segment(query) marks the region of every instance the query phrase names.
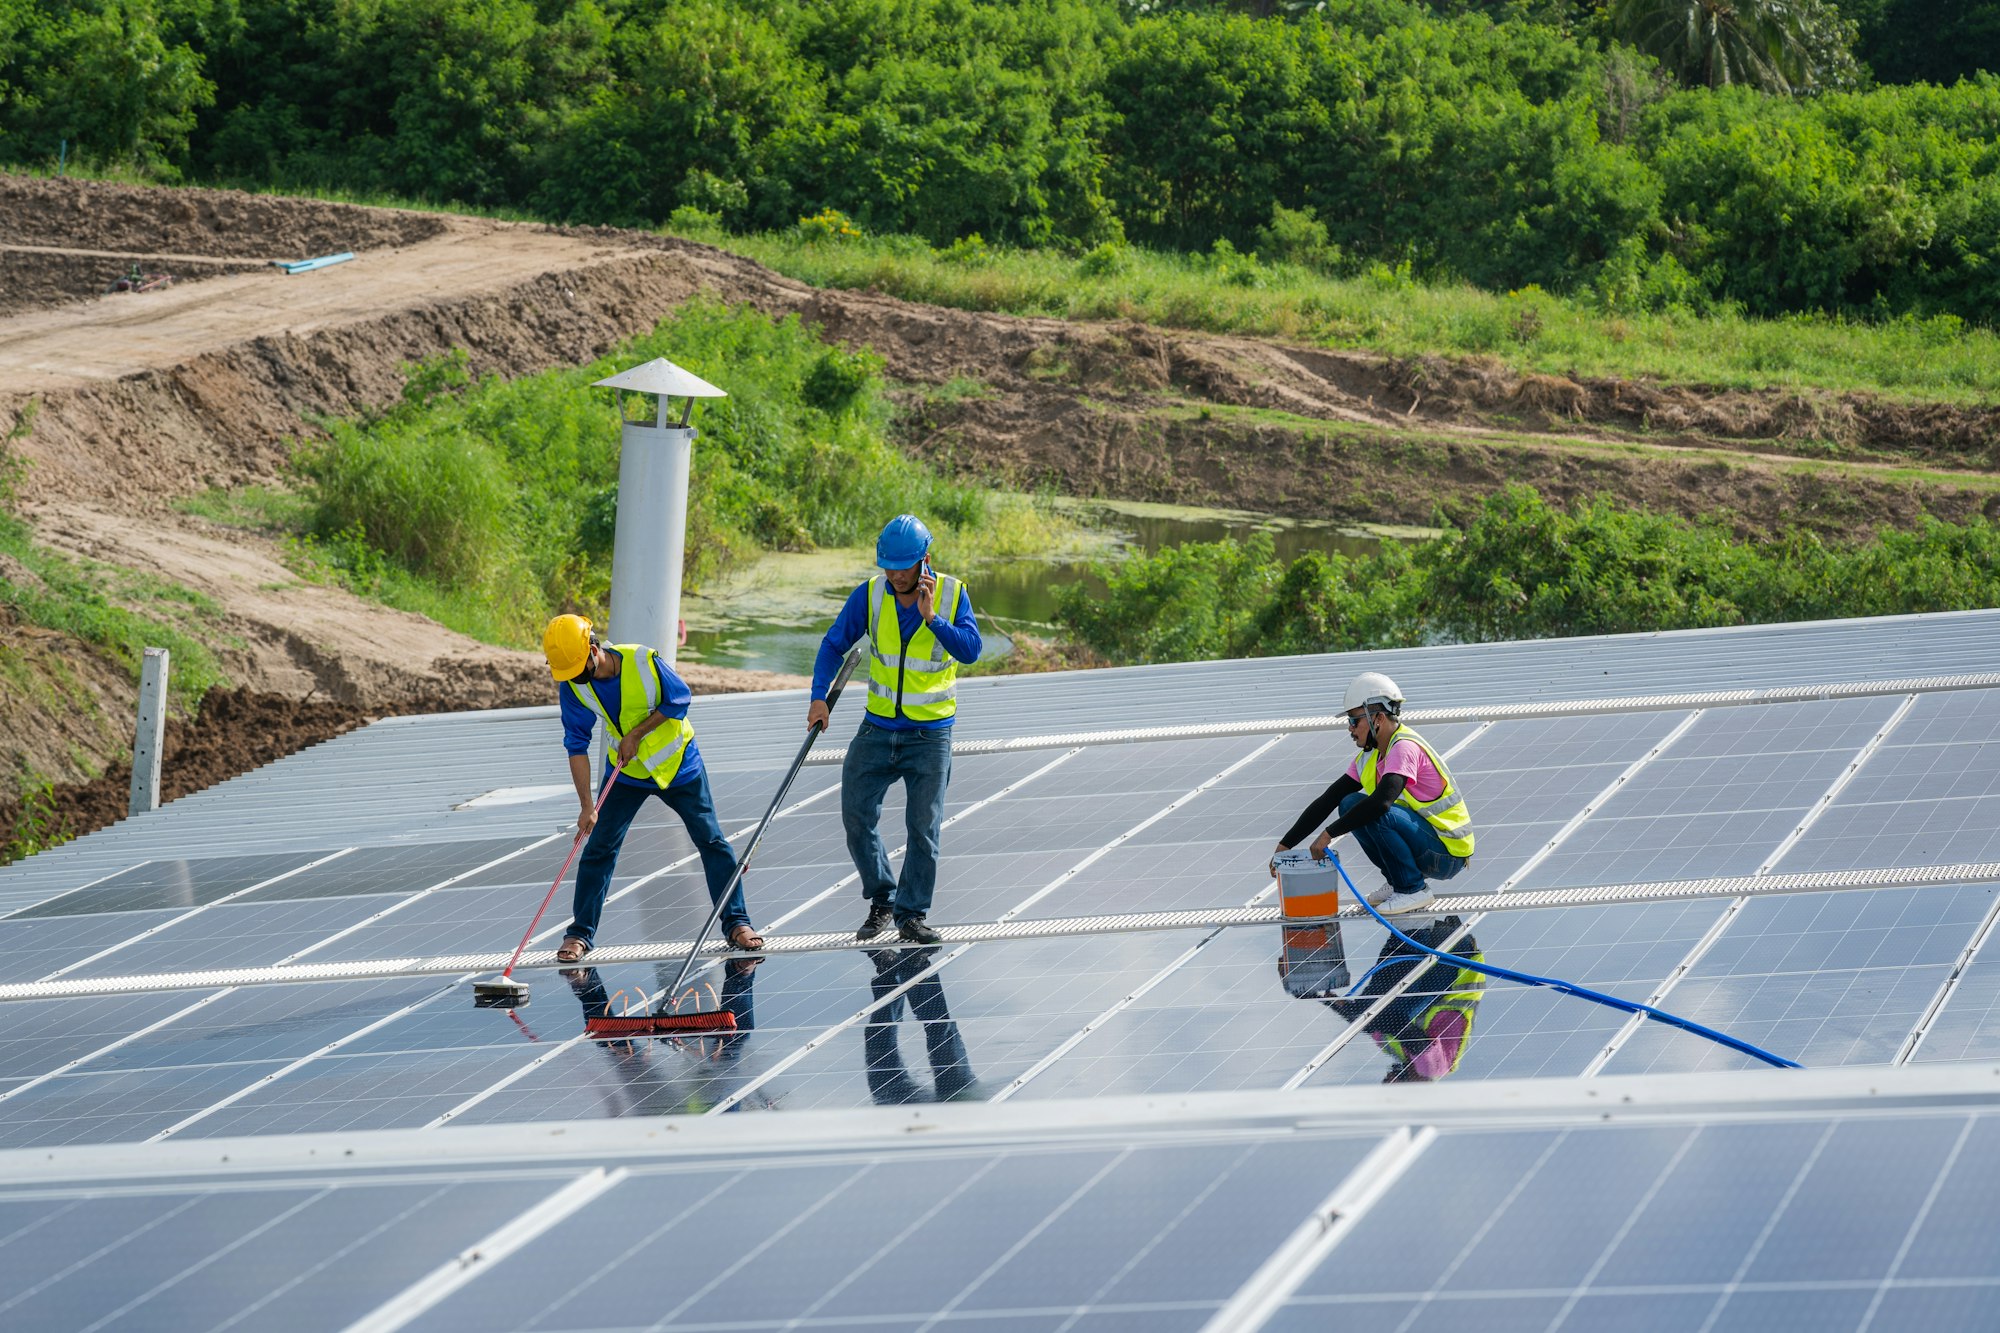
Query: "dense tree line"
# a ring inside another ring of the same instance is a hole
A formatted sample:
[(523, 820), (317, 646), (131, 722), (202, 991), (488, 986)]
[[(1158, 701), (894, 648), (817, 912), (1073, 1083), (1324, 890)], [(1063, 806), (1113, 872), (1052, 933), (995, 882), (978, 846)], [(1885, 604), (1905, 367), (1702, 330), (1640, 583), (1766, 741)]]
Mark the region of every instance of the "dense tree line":
[[(2000, 51), (2000, 0), (1854, 0), (1847, 18), (1828, 0), (1617, 0), (1605, 7), (1555, 0), (1190, 3), (1108, 0), (0, 0), (0, 161), (48, 164), (62, 145), (89, 163), (130, 163), (164, 177), (371, 192), (526, 210), (559, 220), (654, 226), (689, 208), (738, 229), (780, 228), (831, 207), (873, 232), (1083, 249), (1118, 240), (1206, 252), (1220, 241), (1336, 270), (1380, 262), (1499, 288), (1591, 289), (1608, 304), (1657, 308), (1728, 300), (1756, 313), (1938, 314), (2000, 323), (2000, 78), (1976, 70)], [(1616, 39), (1672, 32), (1653, 59)]]

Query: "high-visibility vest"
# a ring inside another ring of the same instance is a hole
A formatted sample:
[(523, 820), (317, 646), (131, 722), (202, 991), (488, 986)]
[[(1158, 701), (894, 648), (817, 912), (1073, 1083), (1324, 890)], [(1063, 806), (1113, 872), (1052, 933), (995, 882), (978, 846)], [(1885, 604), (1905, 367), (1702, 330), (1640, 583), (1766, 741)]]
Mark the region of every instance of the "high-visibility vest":
[[(1441, 1012), (1454, 1011), (1460, 1014), (1464, 1025), (1459, 1046), (1454, 1054), (1448, 1073), (1456, 1070), (1470, 1041), (1475, 1014), (1485, 988), (1485, 975), (1468, 968), (1457, 968), (1450, 989), (1437, 997), (1410, 1024), (1393, 1034), (1381, 1034), (1381, 1048), (1400, 1064), (1408, 1064), (1411, 1058), (1403, 1043), (1405, 1034), (1414, 1039), (1424, 1037), (1433, 1019)], [(1483, 953), (1476, 951), (1466, 955), (1470, 960), (1483, 962)], [(1419, 976), (1416, 983), (1422, 985), (1423, 977)]]
[[(894, 597), (888, 591), (885, 575), (876, 575), (868, 584), (871, 655), (867, 712), (875, 717), (894, 718), (899, 714), (912, 721), (939, 721), (955, 716), (957, 662), (944, 649), (926, 622), (904, 645)], [(950, 575), (936, 575), (936, 611), (948, 622), (953, 622), (962, 589), (961, 581)]]
[(1364, 792), (1372, 795), (1377, 785), (1377, 768), (1380, 755), (1398, 740), (1409, 740), (1420, 746), (1443, 780), (1443, 789), (1435, 799), (1424, 803), (1416, 799), (1408, 784), (1395, 803), (1420, 815), (1437, 831), (1447, 851), (1455, 857), (1470, 858), (1474, 849), (1474, 832), (1468, 806), (1439, 756), (1414, 730), (1400, 725), (1385, 746), (1366, 751), (1359, 770), (1359, 779)]
[[(659, 678), (653, 650), (642, 644), (606, 645), (621, 657), (619, 718), (612, 719), (591, 683), (580, 678), (568, 682), (578, 699), (605, 721), (613, 746), (659, 707)], [(622, 771), (625, 776), (651, 780), (664, 790), (674, 782), (687, 746), (695, 736), (692, 724), (685, 718), (668, 718), (641, 739), (633, 760)]]

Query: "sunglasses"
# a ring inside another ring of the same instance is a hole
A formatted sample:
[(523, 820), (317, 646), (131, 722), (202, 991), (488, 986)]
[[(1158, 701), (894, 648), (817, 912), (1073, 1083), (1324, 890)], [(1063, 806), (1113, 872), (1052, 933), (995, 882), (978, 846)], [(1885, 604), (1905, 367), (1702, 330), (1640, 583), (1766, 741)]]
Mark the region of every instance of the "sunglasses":
[(1365, 711), (1360, 713), (1348, 714), (1346, 718), (1347, 727), (1351, 730), (1366, 723), (1368, 719), (1368, 715)]

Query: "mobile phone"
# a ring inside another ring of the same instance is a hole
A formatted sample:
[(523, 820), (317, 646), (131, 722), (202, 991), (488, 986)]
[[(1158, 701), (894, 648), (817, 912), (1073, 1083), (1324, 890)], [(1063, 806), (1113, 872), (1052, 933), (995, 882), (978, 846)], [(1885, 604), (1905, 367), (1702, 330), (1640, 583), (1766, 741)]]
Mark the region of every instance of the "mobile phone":
[(926, 556), (922, 563), (920, 578), (934, 578), (934, 572), (928, 561)]

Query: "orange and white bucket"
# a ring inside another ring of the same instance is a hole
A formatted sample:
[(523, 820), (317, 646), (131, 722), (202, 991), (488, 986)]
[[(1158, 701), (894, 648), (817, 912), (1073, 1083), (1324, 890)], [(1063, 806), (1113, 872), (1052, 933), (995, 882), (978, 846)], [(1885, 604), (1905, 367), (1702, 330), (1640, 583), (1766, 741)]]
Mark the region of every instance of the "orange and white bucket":
[(1339, 869), (1332, 860), (1315, 861), (1302, 848), (1279, 853), (1273, 860), (1277, 868), (1284, 917), (1288, 923), (1304, 919), (1323, 919), (1335, 916), (1341, 910)]

